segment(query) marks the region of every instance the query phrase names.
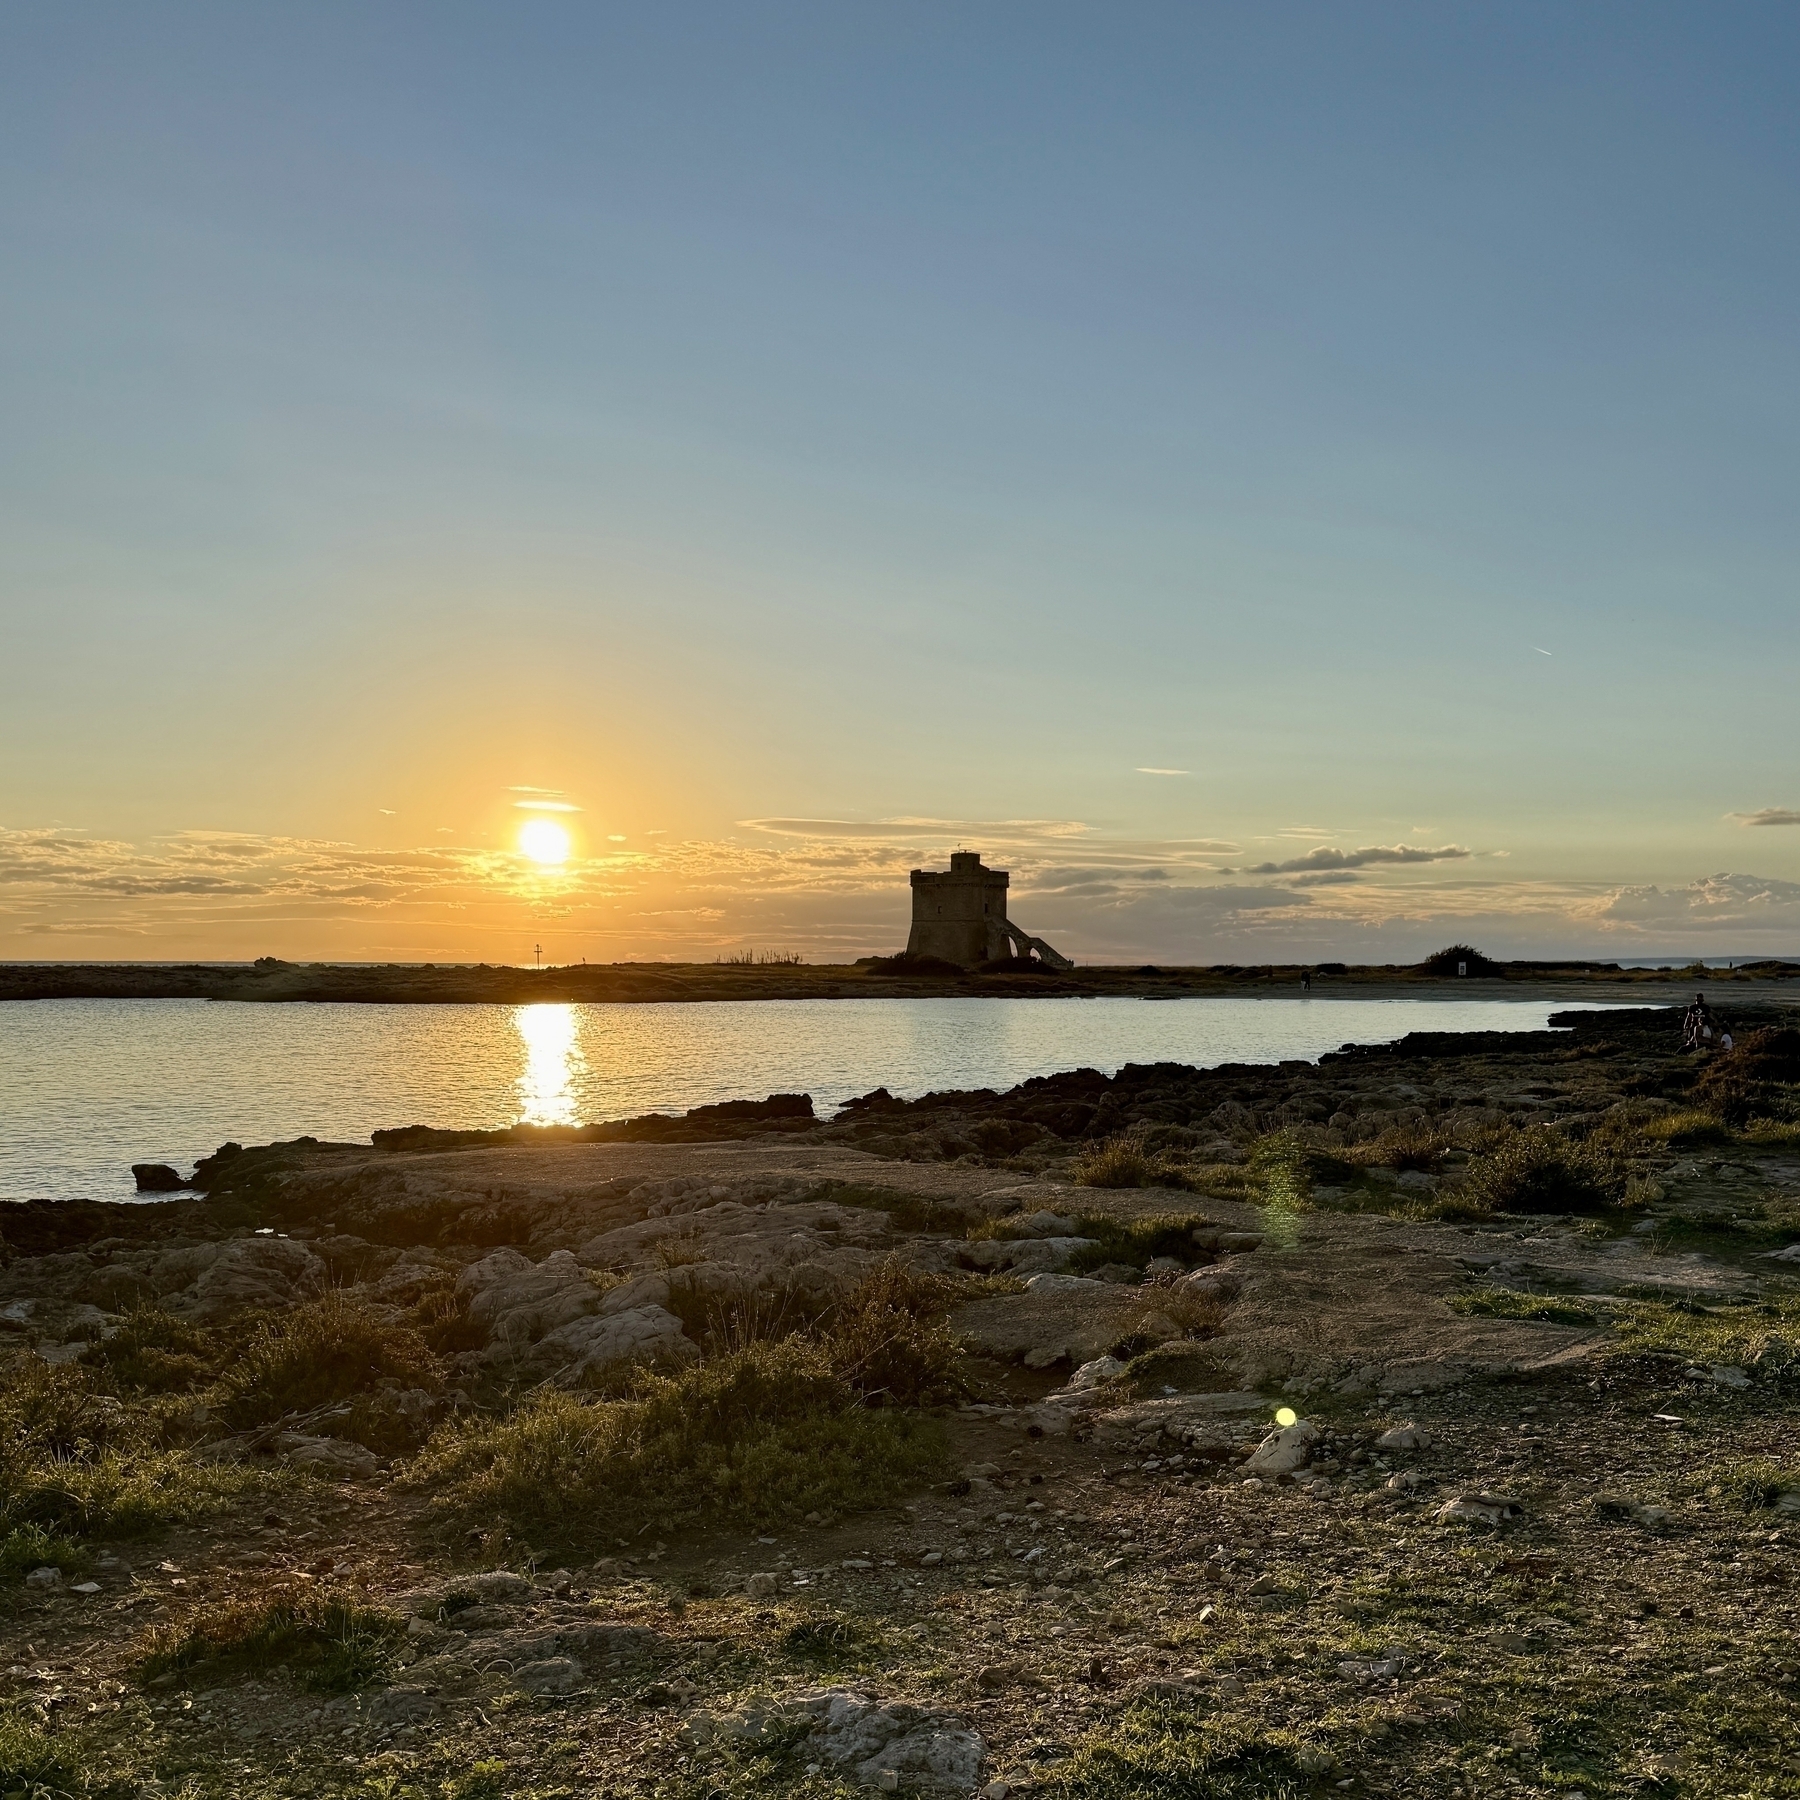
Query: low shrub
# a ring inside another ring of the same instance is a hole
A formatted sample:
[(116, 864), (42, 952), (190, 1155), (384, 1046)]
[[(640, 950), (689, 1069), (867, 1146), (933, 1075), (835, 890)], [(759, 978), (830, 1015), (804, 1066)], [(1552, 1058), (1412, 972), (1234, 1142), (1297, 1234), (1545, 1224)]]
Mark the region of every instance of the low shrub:
[(1080, 1185), (1114, 1189), (1157, 1187), (1185, 1188), (1188, 1184), (1186, 1165), (1166, 1152), (1153, 1151), (1146, 1142), (1142, 1128), (1134, 1128), (1087, 1147), (1077, 1154), (1070, 1166), (1071, 1179)]
[(291, 1581), (253, 1600), (232, 1600), (199, 1609), (178, 1623), (153, 1630), (135, 1669), (140, 1680), (148, 1681), (168, 1672), (214, 1678), (260, 1674), (282, 1665), (312, 1688), (340, 1692), (367, 1685), (385, 1675), (404, 1636), (404, 1621), (394, 1614), (367, 1605), (349, 1595)]
[(868, 1405), (912, 1407), (946, 1403), (966, 1398), (969, 1391), (962, 1356), (943, 1316), (945, 1298), (943, 1284), (892, 1258), (878, 1268), (826, 1315), (820, 1341), (836, 1377)]
[(1600, 1144), (1572, 1141), (1547, 1126), (1533, 1126), (1511, 1134), (1471, 1162), (1463, 1191), (1468, 1200), (1493, 1211), (1526, 1214), (1563, 1214), (1597, 1212), (1625, 1204), (1630, 1180), (1623, 1159)]
[(1412, 1170), (1436, 1174), (1441, 1168), (1445, 1156), (1451, 1147), (1445, 1136), (1424, 1126), (1390, 1127), (1374, 1139), (1350, 1147), (1342, 1152), (1341, 1161), (1353, 1167), (1388, 1167), (1403, 1171)]
[(1785, 1026), (1758, 1029), (1745, 1034), (1732, 1050), (1715, 1054), (1704, 1066), (1690, 1091), (1698, 1107), (1733, 1125), (1744, 1125), (1755, 1114), (1782, 1114), (1794, 1098), (1788, 1085), (1800, 1081), (1800, 1029)]
[(226, 1376), (225, 1417), (240, 1430), (371, 1391), (382, 1381), (392, 1379), (407, 1387), (435, 1387), (442, 1382), (442, 1365), (415, 1330), (387, 1323), (345, 1295), (334, 1291), (263, 1323)]
[(748, 1345), (666, 1376), (650, 1376), (634, 1398), (588, 1401), (557, 1391), (541, 1391), (506, 1419), (456, 1423), (440, 1431), (413, 1464), (407, 1480), (433, 1490), (432, 1508), (448, 1524), (483, 1527), (495, 1522), (533, 1539), (572, 1542), (585, 1530), (603, 1542), (652, 1526), (670, 1530), (705, 1518), (759, 1527), (794, 1520), (813, 1510), (848, 1510), (890, 1499), (896, 1491), (930, 1478), (945, 1454), (937, 1422), (896, 1408), (872, 1409), (834, 1366), (827, 1343), (797, 1338)]
[(1078, 1273), (1114, 1263), (1141, 1268), (1154, 1257), (1170, 1257), (1189, 1264), (1201, 1259), (1192, 1234), (1210, 1223), (1199, 1213), (1148, 1215), (1130, 1220), (1084, 1215), (1077, 1220), (1077, 1233), (1093, 1241), (1070, 1258), (1069, 1269)]
[(417, 1332), (427, 1348), (436, 1354), (446, 1356), (485, 1348), (489, 1340), (488, 1329), (469, 1312), (469, 1297), (450, 1286), (427, 1289), (413, 1309)]
[(138, 1534), (201, 1515), (237, 1494), (282, 1485), (283, 1475), (246, 1466), (199, 1464), (184, 1450), (163, 1441), (157, 1405), (141, 1401), (129, 1406), (94, 1387), (95, 1373), (78, 1365), (49, 1366), (34, 1358), (14, 1358), (0, 1370), (0, 1538), (36, 1528), (63, 1540)]
[(89, 1367), (105, 1373), (116, 1387), (127, 1392), (159, 1394), (190, 1392), (216, 1380), (232, 1351), (226, 1334), (195, 1325), (157, 1307), (141, 1307), (125, 1314), (113, 1336), (87, 1349), (80, 1360)]

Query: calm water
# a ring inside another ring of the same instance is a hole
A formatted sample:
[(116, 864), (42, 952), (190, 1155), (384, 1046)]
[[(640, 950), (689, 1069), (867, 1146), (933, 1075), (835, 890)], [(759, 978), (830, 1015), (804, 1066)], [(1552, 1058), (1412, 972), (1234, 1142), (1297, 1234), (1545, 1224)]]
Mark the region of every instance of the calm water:
[(1553, 1008), (1540, 1002), (1497, 1001), (1212, 998), (1153, 1003), (1117, 998), (1005, 1000), (943, 998), (651, 1005), (395, 1006), (80, 1000), (0, 1004), (0, 1199), (130, 1196), (132, 1161), (168, 1162), (185, 1172), (226, 1139), (258, 1144), (302, 1135), (365, 1142), (373, 1129), (417, 1123), (456, 1128), (593, 1121), (780, 1091), (810, 1092), (820, 1113), (879, 1085), (908, 1098), (937, 1088), (1007, 1087), (1030, 1076), (1089, 1066), (1111, 1073), (1126, 1062), (1179, 1061), (1201, 1066), (1315, 1057), (1349, 1042), (1387, 1042), (1414, 1030), (1539, 1030)]

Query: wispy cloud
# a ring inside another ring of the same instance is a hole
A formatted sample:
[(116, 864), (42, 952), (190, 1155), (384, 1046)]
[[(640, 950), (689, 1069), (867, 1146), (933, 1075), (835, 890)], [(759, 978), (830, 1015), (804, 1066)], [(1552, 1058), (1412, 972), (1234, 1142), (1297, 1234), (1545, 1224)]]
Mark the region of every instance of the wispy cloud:
[(756, 818), (737, 821), (741, 827), (776, 836), (806, 839), (860, 838), (893, 842), (958, 842), (996, 846), (1080, 838), (1092, 829), (1084, 822), (1069, 820), (958, 820), (906, 816), (875, 820), (854, 820), (815, 818)]
[(1407, 845), (1371, 846), (1345, 851), (1322, 845), (1301, 857), (1280, 862), (1268, 862), (1247, 868), (1244, 873), (1259, 875), (1326, 870), (1356, 869), (1375, 864), (1411, 865), (1466, 859), (1473, 853), (1467, 848), (1456, 844), (1435, 848)]
[(0, 955), (228, 956), (261, 954), (463, 960), (528, 957), (533, 942), (595, 960), (657, 956), (702, 959), (746, 942), (832, 961), (904, 944), (910, 908), (907, 870), (938, 858), (961, 835), (1011, 873), (1013, 918), (1083, 961), (1406, 960), (1459, 938), (1495, 953), (1580, 953), (1622, 943), (1638, 954), (1677, 954), (1687, 944), (1780, 954), (1800, 948), (1800, 883), (1733, 873), (1662, 887), (1509, 879), (1459, 845), (1328, 847), (1235, 876), (1211, 858), (1232, 847), (1217, 840), (1118, 841), (1060, 821), (927, 821), (940, 836), (913, 836), (885, 820), (833, 837), (786, 819), (733, 840), (654, 838), (596, 845), (553, 872), (533, 868), (510, 850), (438, 839), (417, 848), (375, 849), (338, 841), (194, 830), (135, 845), (63, 828), (0, 830), (0, 945)]
[(1726, 815), (1745, 827), (1800, 826), (1800, 810), (1775, 807), (1770, 807), (1747, 813), (1733, 813)]
[(568, 799), (565, 790), (530, 786), (512, 786), (506, 792), (520, 797), (510, 803), (517, 809), (535, 811), (577, 813), (583, 811), (582, 807)]

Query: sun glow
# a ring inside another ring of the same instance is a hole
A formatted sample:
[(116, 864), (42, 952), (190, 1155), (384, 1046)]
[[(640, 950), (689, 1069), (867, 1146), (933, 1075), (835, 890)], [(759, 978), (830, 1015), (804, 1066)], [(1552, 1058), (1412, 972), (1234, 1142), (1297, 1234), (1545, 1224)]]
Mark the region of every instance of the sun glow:
[(568, 832), (561, 826), (548, 819), (534, 817), (522, 826), (518, 835), (519, 850), (529, 859), (539, 864), (549, 866), (563, 863), (569, 855), (571, 846)]
[(576, 1009), (570, 1004), (544, 1003), (517, 1007), (512, 1018), (524, 1049), (525, 1063), (517, 1081), (521, 1123), (535, 1125), (561, 1125), (578, 1123), (575, 1084), (587, 1069), (579, 1042)]

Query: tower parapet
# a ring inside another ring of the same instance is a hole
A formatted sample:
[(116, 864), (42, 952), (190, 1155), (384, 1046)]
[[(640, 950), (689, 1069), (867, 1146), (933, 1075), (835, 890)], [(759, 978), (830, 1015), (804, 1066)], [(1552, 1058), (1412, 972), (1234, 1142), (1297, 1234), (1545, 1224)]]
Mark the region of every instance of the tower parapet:
[(912, 870), (913, 917), (907, 948), (908, 956), (935, 958), (968, 967), (1010, 955), (1025, 957), (1035, 951), (1048, 966), (1067, 970), (1074, 965), (1041, 939), (1031, 938), (1006, 918), (1009, 872), (984, 867), (977, 852), (955, 852), (948, 872)]

